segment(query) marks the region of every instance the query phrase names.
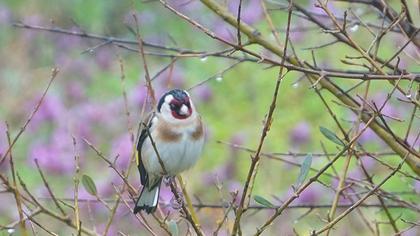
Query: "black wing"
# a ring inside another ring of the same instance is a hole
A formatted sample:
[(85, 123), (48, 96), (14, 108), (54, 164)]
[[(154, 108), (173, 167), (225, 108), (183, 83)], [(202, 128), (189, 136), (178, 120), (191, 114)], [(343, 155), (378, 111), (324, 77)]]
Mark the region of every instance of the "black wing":
[(141, 153), (141, 149), (143, 144), (145, 140), (148, 136), (148, 131), (149, 131), (152, 124), (152, 121), (155, 115), (155, 113), (154, 112), (149, 115), (148, 116), (144, 123), (141, 124), (142, 129), (140, 135), (137, 146), (137, 150), (138, 154), (137, 156), (138, 160), (138, 168), (140, 175), (141, 184), (144, 186), (148, 181), (148, 174), (142, 162)]

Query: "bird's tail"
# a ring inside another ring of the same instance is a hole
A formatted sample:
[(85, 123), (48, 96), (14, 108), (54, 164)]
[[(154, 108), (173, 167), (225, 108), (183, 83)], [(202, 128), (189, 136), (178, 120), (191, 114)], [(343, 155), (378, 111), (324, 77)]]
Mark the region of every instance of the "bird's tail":
[(156, 210), (158, 203), (159, 196), (160, 190), (161, 180), (159, 180), (159, 182), (149, 189), (147, 186), (143, 186), (142, 192), (141, 192), (139, 197), (134, 208), (134, 214), (138, 213), (139, 211), (144, 210), (149, 214), (154, 212)]

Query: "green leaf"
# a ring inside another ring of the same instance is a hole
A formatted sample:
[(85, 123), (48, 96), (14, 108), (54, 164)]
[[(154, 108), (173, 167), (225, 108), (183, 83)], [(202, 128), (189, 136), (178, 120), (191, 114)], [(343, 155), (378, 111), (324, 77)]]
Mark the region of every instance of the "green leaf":
[(312, 162), (312, 155), (310, 152), (305, 158), (301, 166), (299, 175), (296, 182), (296, 187), (298, 188), (305, 180), (310, 170)]
[(82, 177), (82, 183), (87, 192), (94, 196), (98, 195), (97, 194), (97, 189), (95, 184), (91, 177), (88, 177), (90, 176), (84, 174)]
[(263, 197), (258, 195), (255, 195), (254, 198), (254, 200), (258, 203), (262, 205), (270, 208), (275, 207), (272, 203)]
[(169, 220), (167, 223), (169, 232), (172, 234), (170, 235), (177, 236), (179, 235), (179, 232), (177, 224), (174, 220)]
[(335, 135), (335, 133), (324, 127), (320, 126), (320, 130), (321, 132), (326, 138), (335, 143), (342, 146), (345, 146), (345, 143)]

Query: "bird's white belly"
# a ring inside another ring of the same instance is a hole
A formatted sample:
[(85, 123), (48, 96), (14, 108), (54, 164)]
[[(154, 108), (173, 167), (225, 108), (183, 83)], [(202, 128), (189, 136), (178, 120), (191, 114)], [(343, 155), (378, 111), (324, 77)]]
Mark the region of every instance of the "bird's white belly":
[[(168, 175), (176, 175), (181, 172), (188, 169), (194, 165), (198, 159), (201, 153), (203, 146), (204, 142), (204, 138), (197, 140), (192, 140), (189, 133), (185, 132), (182, 136), (181, 141), (175, 142), (156, 142), (156, 147), (158, 151), (160, 157), (164, 165), (166, 171)], [(148, 173), (163, 174), (164, 172), (161, 167), (161, 165), (154, 149), (151, 145), (144, 145), (152, 148), (146, 148), (146, 150), (142, 150), (142, 154), (149, 160), (143, 162)], [(151, 142), (148, 138), (145, 142)]]

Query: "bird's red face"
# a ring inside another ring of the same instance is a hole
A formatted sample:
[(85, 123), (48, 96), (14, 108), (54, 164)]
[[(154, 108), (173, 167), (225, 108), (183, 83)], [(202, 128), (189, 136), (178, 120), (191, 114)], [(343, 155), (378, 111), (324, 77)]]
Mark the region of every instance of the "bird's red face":
[(170, 103), (169, 104), (171, 111), (172, 116), (176, 119), (185, 119), (191, 116), (192, 112), (192, 109), (189, 97), (188, 96), (184, 96), (186, 97), (178, 98), (174, 97)]
[(161, 113), (169, 119), (182, 120), (189, 118), (194, 112), (194, 107), (187, 92), (179, 89), (175, 89), (168, 92), (162, 96), (157, 107), (159, 112)]

